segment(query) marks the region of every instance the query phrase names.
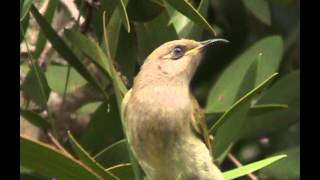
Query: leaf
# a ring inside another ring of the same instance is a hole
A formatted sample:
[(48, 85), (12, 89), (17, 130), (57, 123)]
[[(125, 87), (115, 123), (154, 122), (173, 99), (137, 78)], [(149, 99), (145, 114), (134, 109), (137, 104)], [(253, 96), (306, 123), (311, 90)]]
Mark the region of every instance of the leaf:
[(33, 2), (33, 0), (20, 0), (20, 22), (24, 20), (24, 19), (27, 15), (29, 12), (31, 6)]
[(57, 51), (70, 65), (76, 69), (78, 73), (82, 75), (86, 80), (92, 84), (98, 89), (102, 92), (104, 93), (104, 91), (100, 85), (94, 78), (81, 62), (66, 44), (58, 35), (50, 25), (38, 11), (34, 6), (31, 6), (31, 11), (33, 15), (40, 27), (44, 34), (51, 43), (52, 45)]
[(24, 110), (20, 108), (20, 115), (30, 122), (31, 123), (36, 126), (45, 130), (47, 130), (51, 128), (51, 126), (48, 121), (43, 118), (37, 114), (31, 111), (25, 110)]
[(122, 74), (126, 78), (129, 85), (132, 84), (134, 76), (135, 76), (136, 64), (138, 61), (138, 49), (136, 43), (136, 38), (135, 34), (131, 33), (127, 33), (123, 28), (120, 32), (118, 48), (122, 50), (117, 52), (115, 60), (120, 67), (117, 69), (120, 69)]
[[(224, 113), (214, 125), (210, 128), (210, 132), (211, 132), (216, 129), (217, 129), (216, 138), (216, 142), (214, 152), (214, 157), (219, 156), (223, 151), (225, 149), (232, 143), (233, 143), (240, 138), (241, 132), (243, 129), (243, 125), (246, 120), (246, 117), (250, 109), (250, 104), (253, 96), (262, 89), (268, 85), (271, 81), (277, 74), (273, 74), (267, 79), (262, 83), (256, 87), (240, 99), (229, 109)], [(221, 127), (218, 126), (221, 125)]]
[[(52, 65), (48, 66), (46, 71), (45, 74), (46, 75), (49, 87), (54, 91), (62, 94), (64, 90), (65, 86), (66, 77), (67, 71), (68, 66), (55, 65)], [(70, 73), (68, 85), (69, 88), (68, 88), (67, 92), (70, 92), (75, 89), (75, 88), (83, 85), (86, 84), (86, 80), (73, 68), (71, 68), (70, 71)]]
[(90, 40), (79, 32), (79, 31), (74, 30), (72, 31), (67, 31), (65, 32), (66, 36), (70, 41), (74, 43), (74, 45), (93, 60), (95, 61), (93, 61), (98, 67), (100, 69), (105, 73), (105, 76), (111, 78), (113, 85), (118, 87), (121, 95), (122, 96), (126, 93), (127, 89), (123, 82), (119, 76), (115, 71), (115, 69), (112, 62), (110, 58), (109, 59), (99, 45), (91, 40)]
[(107, 171), (105, 171), (103, 167), (90, 156), (88, 152), (86, 152), (74, 138), (70, 132), (69, 130), (68, 132), (68, 136), (71, 144), (77, 155), (82, 162), (89, 167), (96, 173), (100, 175), (103, 179), (118, 179), (118, 178), (114, 176), (114, 175)]
[(107, 49), (107, 54), (109, 58), (114, 59), (118, 49), (118, 44), (121, 27), (121, 21), (119, 21), (120, 12), (117, 8), (114, 13), (112, 15), (109, 21), (110, 22), (106, 22), (106, 16), (104, 11), (103, 16), (103, 27), (104, 37), (103, 41), (105, 46), (106, 51)]
[(300, 71), (298, 70), (290, 73), (284, 76), (274, 83), (264, 94), (256, 103), (256, 105), (269, 104), (273, 103), (280, 104), (284, 104), (288, 105), (288, 108), (281, 108), (275, 109), (271, 111), (261, 111), (252, 112), (248, 114), (248, 119), (245, 123), (241, 136), (245, 138), (258, 136), (273, 132), (276, 130), (286, 127), (294, 122), (299, 120), (300, 116)]
[(224, 179), (227, 180), (235, 179), (237, 178), (253, 172), (269, 165), (287, 156), (285, 155), (280, 155), (272, 157), (266, 159), (255, 162), (233, 170), (228, 171), (223, 173)]
[[(37, 59), (38, 59), (44, 48), (46, 43), (46, 38), (42, 31), (40, 29), (40, 32), (38, 34), (37, 41), (35, 46), (36, 48), (34, 53), (33, 54), (34, 58)], [(49, 2), (47, 6), (47, 9), (44, 15), (44, 17), (49, 24), (51, 23), (56, 9), (58, 5), (59, 1), (53, 0), (49, 0)]]
[[(178, 36), (172, 24), (168, 26), (169, 17), (168, 13), (165, 11), (162, 13), (157, 17), (151, 21), (144, 23), (138, 23), (135, 25), (137, 36), (138, 47), (140, 62), (143, 62), (152, 51), (164, 43), (173, 40), (178, 39)], [(161, 29), (161, 31), (158, 30)]]
[[(106, 13), (107, 21), (109, 22), (111, 17), (114, 13), (115, 9), (118, 7), (119, 3), (119, 1), (107, 0), (102, 0), (98, 2), (102, 3), (98, 6), (98, 9), (94, 10), (92, 13), (92, 20), (90, 24), (91, 24), (94, 34), (96, 34), (96, 35), (100, 45), (101, 44), (103, 39), (103, 22), (102, 24), (103, 18), (103, 13)], [(119, 15), (118, 23), (119, 21), (120, 25), (122, 20), (119, 20), (121, 17)], [(119, 13), (117, 14), (120, 15)]]
[(111, 96), (108, 102), (102, 103), (94, 113), (89, 123), (84, 131), (80, 141), (82, 145), (88, 152), (93, 153), (97, 153), (97, 151), (123, 138), (121, 122), (118, 109), (117, 108), (117, 102), (115, 97)]
[(33, 65), (35, 66), (32, 66), (25, 79), (22, 85), (22, 89), (25, 97), (28, 99), (32, 100), (38, 105), (43, 108), (47, 108), (47, 103), (51, 89), (49, 88), (47, 80), (45, 76), (41, 70), (39, 69), (37, 65)]
[(70, 30), (65, 30), (64, 35), (65, 33), (65, 36), (72, 44), (86, 55), (102, 70), (107, 73), (107, 76), (110, 77), (111, 75), (111, 68), (107, 62), (105, 60), (103, 56), (105, 56), (103, 51), (100, 48), (98, 44), (84, 35), (78, 30), (74, 29)]
[(164, 8), (163, 6), (150, 0), (144, 1), (146, 0), (130, 0), (127, 7), (127, 11), (129, 15), (128, 15), (132, 21), (143, 22), (151, 21), (153, 19), (157, 16), (162, 12), (163, 12)]
[[(115, 93), (117, 98), (118, 105), (119, 111), (120, 109), (120, 105), (123, 97), (128, 90), (127, 89), (124, 83), (120, 77), (119, 73), (118, 73), (113, 65), (112, 61), (113, 59), (110, 54), (110, 53), (107, 54), (110, 56), (102, 56), (103, 59), (107, 62), (109, 67), (111, 67), (110, 70), (111, 71), (110, 76), (112, 77), (112, 81)], [(103, 24), (104, 40), (109, 53), (110, 52), (109, 45), (110, 45), (109, 43), (107, 31), (105, 24), (105, 20), (104, 18)], [(105, 55), (104, 53), (103, 55)]]
[[(122, 18), (123, 25), (126, 27), (128, 34), (130, 31), (130, 24), (128, 16), (126, 9), (126, 6), (128, 2), (128, 0), (120, 0), (120, 4), (118, 8), (121, 16)], [(117, 12), (117, 9), (116, 10)]]
[(25, 32), (26, 34), (27, 29), (29, 25), (29, 22), (30, 16), (28, 13), (25, 18), (24, 17), (23, 21), (20, 22), (21, 25), (20, 26), (21, 30), (20, 28), (20, 44), (22, 43), (24, 38), (23, 39)]
[[(241, 83), (250, 65), (256, 58), (258, 54), (262, 54), (259, 64), (255, 85), (259, 84), (269, 76), (274, 73), (278, 70), (282, 55), (283, 51), (283, 43), (281, 37), (277, 36), (270, 36), (259, 41), (246, 51), (240, 56), (234, 60), (232, 64), (227, 67), (220, 76), (213, 87), (210, 91), (207, 101), (206, 110), (207, 113), (222, 112), (229, 108), (238, 98), (237, 97), (245, 95), (238, 94), (239, 88), (241, 87)], [(246, 92), (250, 90), (248, 87), (247, 91), (242, 92)]]
[(49, 146), (43, 143), (37, 142), (23, 136), (20, 136), (20, 165), (28, 168), (33, 170), (42, 175), (48, 177), (55, 177), (58, 179), (72, 179), (87, 180), (89, 179), (96, 180), (94, 179), (101, 180), (103, 179), (100, 177), (87, 167), (82, 164), (78, 161), (65, 155)]
[[(233, 143), (238, 140), (238, 135), (240, 134), (241, 128), (240, 128), (245, 120), (246, 114), (249, 113), (252, 96), (256, 94), (256, 90), (252, 90), (245, 96), (241, 98), (229, 109), (221, 116), (219, 118), (215, 123), (209, 130), (209, 134), (216, 130), (215, 142), (216, 142), (214, 146), (213, 157), (226, 157), (222, 154), (227, 154), (226, 150), (230, 148)], [(238, 93), (242, 95), (244, 88), (242, 87), (249, 87), (254, 88), (255, 76), (256, 78), (258, 63), (258, 59), (252, 63), (246, 74)], [(222, 126), (219, 128), (217, 127)]]
[(293, 147), (285, 150), (278, 153), (276, 154), (286, 154), (287, 158), (281, 160), (277, 163), (271, 165), (267, 167), (262, 169), (259, 173), (259, 177), (263, 178), (264, 179), (300, 179), (300, 148), (299, 146), (295, 146)]
[[(176, 11), (174, 12), (176, 12), (171, 18), (170, 23), (171, 21), (174, 25), (179, 35), (179, 38), (185, 38), (189, 39), (200, 40), (203, 31), (204, 30), (188, 18), (182, 14)], [(205, 18), (207, 17), (207, 13), (209, 6), (209, 0), (201, 0), (197, 9), (198, 12)]]
[(186, 16), (204, 28), (208, 30), (215, 35), (216, 35), (216, 32), (214, 30), (202, 15), (187, 1), (185, 0), (167, 0), (165, 1), (178, 11)]
[(134, 172), (132, 170), (131, 164), (129, 163), (125, 164), (119, 164), (109, 168), (107, 170), (114, 174), (122, 180), (131, 179), (132, 179), (133, 176), (134, 178)]
[(101, 151), (96, 155), (94, 157), (99, 163), (105, 167), (110, 167), (114, 166), (118, 164), (125, 164), (130, 162), (130, 158), (127, 149), (127, 141), (124, 139), (121, 140), (109, 146)]
[(268, 1), (264, 0), (242, 0), (243, 3), (246, 8), (253, 13), (253, 15), (263, 23), (267, 25), (271, 25), (271, 16), (270, 9)]

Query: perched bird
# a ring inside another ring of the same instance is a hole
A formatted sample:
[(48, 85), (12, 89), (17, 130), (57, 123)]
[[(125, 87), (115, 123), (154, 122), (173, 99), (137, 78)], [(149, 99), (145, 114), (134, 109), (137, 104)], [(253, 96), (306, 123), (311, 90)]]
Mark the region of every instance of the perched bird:
[(133, 87), (128, 91), (123, 100), (122, 105), (122, 117), (128, 142), (133, 152), (142, 168), (148, 177), (153, 180), (223, 180), (222, 172), (214, 165), (211, 155), (211, 146), (209, 136), (205, 122), (205, 117), (197, 101), (192, 94), (190, 90), (190, 83), (201, 60), (205, 48), (210, 44), (220, 41), (227, 42), (227, 40), (221, 39), (213, 39), (201, 42), (185, 39), (181, 39), (168, 42), (162, 45), (156, 49), (148, 56), (134, 80)]

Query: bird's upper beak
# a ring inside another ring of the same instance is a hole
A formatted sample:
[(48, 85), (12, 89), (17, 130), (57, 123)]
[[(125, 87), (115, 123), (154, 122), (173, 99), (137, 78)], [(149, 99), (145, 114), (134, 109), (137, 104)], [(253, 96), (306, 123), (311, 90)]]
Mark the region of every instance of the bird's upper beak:
[(218, 38), (216, 39), (211, 39), (204, 41), (200, 42), (201, 46), (204, 47), (205, 47), (211, 44), (216, 42), (220, 42), (229, 43), (229, 41), (225, 39)]
[(204, 41), (200, 42), (200, 45), (190, 50), (186, 53), (186, 55), (189, 54), (198, 52), (206, 47), (209, 47), (207, 46), (216, 42), (230, 43), (229, 42), (229, 41), (225, 39), (219, 38), (215, 38), (217, 39), (211, 39)]

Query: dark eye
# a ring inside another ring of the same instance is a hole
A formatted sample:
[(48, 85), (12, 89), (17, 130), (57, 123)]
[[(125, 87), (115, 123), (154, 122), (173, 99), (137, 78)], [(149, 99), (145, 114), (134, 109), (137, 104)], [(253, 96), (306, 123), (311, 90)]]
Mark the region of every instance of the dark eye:
[(180, 58), (184, 55), (185, 51), (185, 47), (183, 46), (177, 46), (175, 47), (174, 48), (172, 54), (172, 55), (171, 59), (176, 60)]

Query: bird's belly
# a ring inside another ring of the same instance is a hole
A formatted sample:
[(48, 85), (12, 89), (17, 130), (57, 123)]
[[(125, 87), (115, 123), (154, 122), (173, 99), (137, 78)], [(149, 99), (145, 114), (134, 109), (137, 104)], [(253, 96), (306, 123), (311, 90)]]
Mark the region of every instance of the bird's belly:
[(174, 111), (175, 108), (167, 109), (164, 107), (159, 106), (153, 107), (140, 106), (136, 103), (127, 106), (126, 117), (127, 137), (134, 153), (145, 172), (154, 180), (216, 180), (216, 178), (212, 178), (213, 165), (211, 161), (211, 157), (207, 148), (201, 140), (195, 137), (191, 131), (190, 122), (191, 111), (187, 108)]

